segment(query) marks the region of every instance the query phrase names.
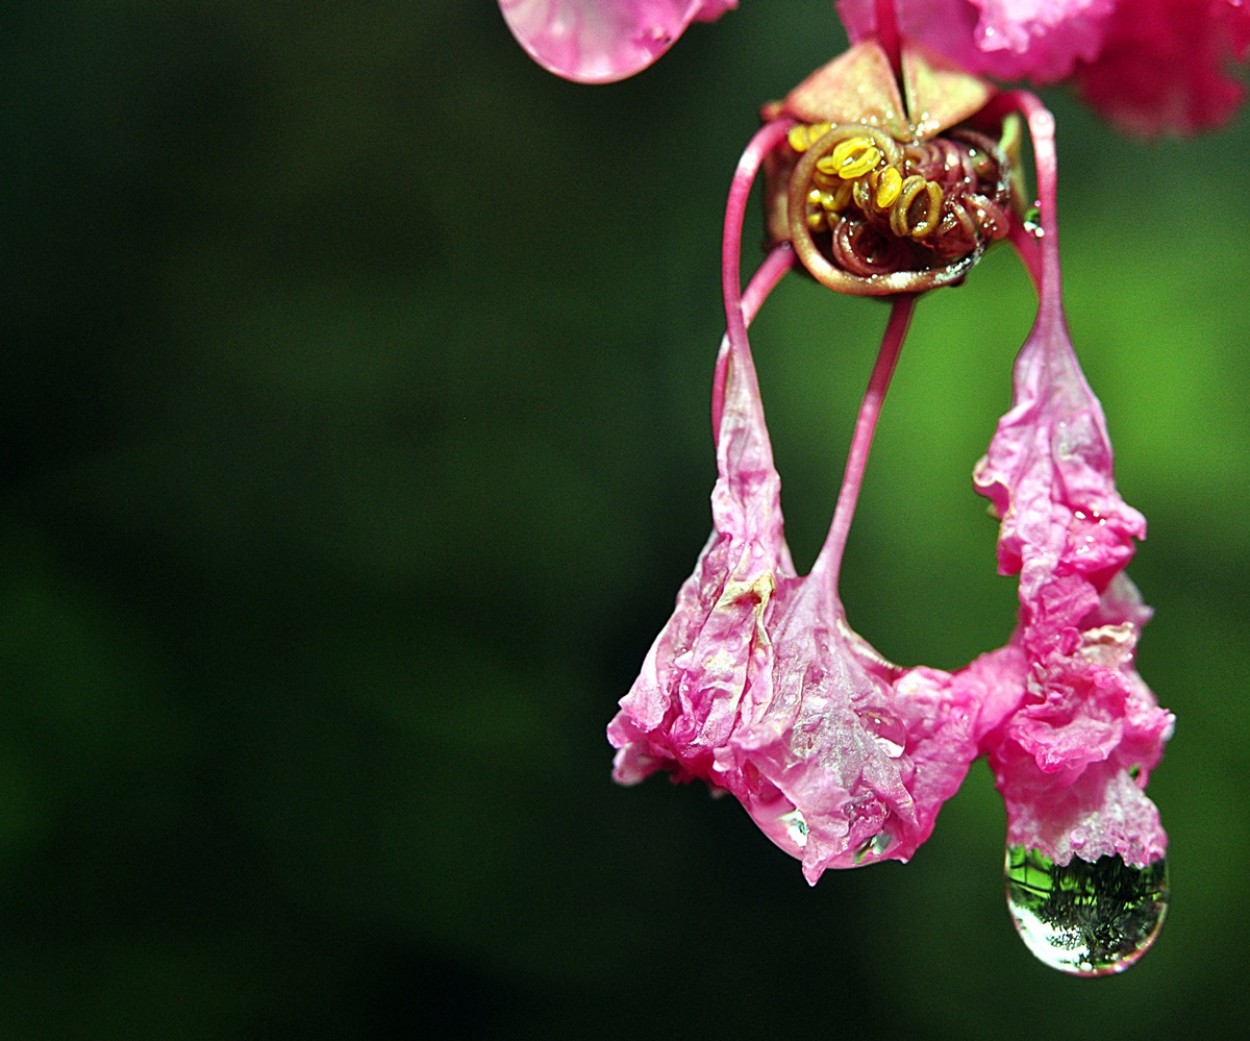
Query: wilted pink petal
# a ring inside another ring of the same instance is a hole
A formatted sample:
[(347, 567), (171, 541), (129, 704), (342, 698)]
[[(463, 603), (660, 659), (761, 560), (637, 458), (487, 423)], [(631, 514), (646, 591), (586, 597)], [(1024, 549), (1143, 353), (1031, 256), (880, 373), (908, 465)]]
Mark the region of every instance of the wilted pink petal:
[(850, 628), (827, 569), (816, 568), (808, 578), (796, 577), (784, 540), (776, 473), (749, 351), (724, 343), (717, 378), (724, 384), (717, 447), (719, 477), (713, 495), (714, 534), (607, 734), (618, 751), (615, 776), (631, 784), (662, 768), (681, 780), (700, 779), (734, 794), (770, 839), (803, 862), (804, 875), (813, 883), (826, 868), (910, 857), (931, 832), (940, 805), (956, 791), (977, 751), (978, 696), (995, 678), (988, 660), (970, 679), (931, 669), (904, 670), (887, 662)]
[(1096, 60), (1079, 66), (1076, 79), (1084, 96), (1102, 115), (1129, 131), (1144, 134), (1197, 131), (1225, 123), (1245, 97), (1245, 87), (1229, 74), (1234, 59), (1244, 59), (1250, 42), (1250, 10), (1243, 0), (1120, 0), (1108, 25), (1107, 36)]
[(1154, 806), (1141, 790), (1172, 729), (1172, 716), (1160, 708), (1134, 668), (1135, 641), (1149, 614), (1123, 571), (1146, 527), (1141, 515), (1123, 502), (1114, 486), (1111, 448), (1101, 407), (1084, 380), (1071, 345), (1060, 301), (1052, 142), (1034, 131), (1046, 228), (1038, 321), (1015, 362), (1013, 407), (1000, 421), (988, 452), (975, 471), (975, 483), (1000, 515), (999, 566), (1004, 574), (1019, 574), (1020, 621), (1012, 641), (1026, 663), (1023, 702), (983, 742), (1008, 809), (1008, 846), (1025, 846), (1065, 865), (1075, 853), (1089, 861), (1115, 854), (1138, 867), (1163, 856), (1167, 841)]
[(726, 216), (724, 272), (728, 332), (718, 358), (712, 403), (719, 476), (712, 495), (713, 535), (607, 733), (616, 749), (615, 777), (634, 784), (659, 769), (733, 793), (768, 837), (803, 862), (804, 875), (813, 884), (825, 869), (910, 857), (931, 832), (939, 807), (959, 787), (984, 732), (978, 702), (997, 677), (992, 659), (970, 670), (968, 678), (928, 669), (905, 670), (886, 661), (849, 627), (836, 589), (840, 556), (879, 406), (911, 314), (911, 297), (895, 305), (857, 427), (831, 534), (808, 577), (797, 577), (784, 538), (780, 491), (745, 325), (758, 303), (794, 260), (788, 246), (775, 249), (743, 297), (738, 288), (738, 253), (743, 216), (755, 175), (770, 149), (787, 139), (788, 118), (768, 124), (751, 142), (735, 175)]
[[(1051, 83), (1071, 74), (1078, 60), (1092, 60), (1099, 52), (1107, 20), (1117, 0), (897, 0), (899, 30), (905, 38), (923, 43), (972, 72), (1005, 80), (1026, 79), (1036, 83)], [(876, 0), (838, 0), (837, 8), (854, 43), (876, 33)]]
[(736, 5), (738, 0), (500, 0), (500, 6), (513, 35), (537, 62), (562, 77), (583, 83), (602, 83), (625, 79), (652, 64), (673, 44), (692, 21), (712, 21)]

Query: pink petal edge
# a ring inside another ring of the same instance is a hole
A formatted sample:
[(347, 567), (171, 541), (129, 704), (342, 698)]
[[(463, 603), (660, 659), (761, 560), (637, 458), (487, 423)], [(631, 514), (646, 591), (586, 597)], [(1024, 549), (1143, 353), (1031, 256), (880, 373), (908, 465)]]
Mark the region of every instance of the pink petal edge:
[[(898, 0), (898, 26), (904, 37), (922, 42), (973, 73), (1003, 80), (1025, 80), (1038, 85), (1073, 79), (1087, 102), (1108, 120), (1127, 131), (1144, 135), (1207, 130), (1228, 123), (1245, 99), (1245, 86), (1232, 74), (1235, 64), (1250, 59), (1250, 4), (1245, 0)], [(877, 0), (837, 0), (837, 8), (853, 43), (877, 34)]]
[(1243, 84), (1231, 74), (1235, 62), (1245, 60), (1250, 43), (1250, 6), (1241, 0), (1121, 0), (1109, 22), (1105, 43), (1095, 60), (1081, 64), (1075, 76), (1084, 99), (1104, 117), (1124, 130), (1145, 136), (1171, 132), (1192, 133), (1217, 127), (1231, 120), (1247, 95)]
[(712, 21), (736, 6), (738, 0), (500, 0), (500, 7), (511, 32), (531, 57), (546, 69), (566, 79), (584, 83), (605, 83), (628, 78), (652, 64), (672, 46), (692, 21)]

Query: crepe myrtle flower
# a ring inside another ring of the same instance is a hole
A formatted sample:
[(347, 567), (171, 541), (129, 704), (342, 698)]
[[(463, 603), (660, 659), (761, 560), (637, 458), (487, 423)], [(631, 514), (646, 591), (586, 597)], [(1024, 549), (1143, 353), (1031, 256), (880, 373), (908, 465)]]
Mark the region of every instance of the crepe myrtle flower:
[[(723, 255), (727, 332), (716, 367), (712, 410), (719, 472), (712, 498), (714, 533), (609, 729), (618, 781), (633, 784), (660, 770), (734, 794), (771, 841), (802, 861), (804, 875), (813, 884), (826, 869), (910, 858), (930, 834), (941, 806), (957, 789), (974, 758), (987, 755), (1008, 808), (1007, 877), (1013, 915), (1027, 943), (1050, 964), (1083, 975), (1117, 971), (1131, 963), (1154, 937), (1166, 907), (1165, 832), (1143, 788), (1173, 724), (1133, 668), (1137, 636), (1150, 614), (1123, 572), (1145, 523), (1116, 493), (1103, 412), (1081, 374), (1066, 328), (1061, 301), (1052, 117), (1032, 95), (997, 91), (907, 41), (893, 57), (875, 39), (857, 45), (765, 110), (766, 123), (745, 151), (729, 193)], [(840, 564), (879, 411), (919, 292), (961, 281), (986, 247), (1012, 240), (1039, 286), (1037, 322), (1015, 365), (1012, 405), (975, 472), (975, 486), (999, 517), (998, 570), (1019, 577), (1019, 622), (1008, 644), (953, 672), (892, 664), (849, 627), (837, 587)], [(797, 575), (786, 546), (775, 470), (746, 327), (780, 276), (795, 266), (836, 291), (892, 298), (892, 312), (860, 412), (830, 532), (808, 576)], [(762, 169), (772, 250), (743, 294), (738, 260), (746, 195)], [(1023, 115), (1036, 158), (1037, 208), (1024, 206), (1016, 152)]]
[[(874, 32), (763, 111), (764, 124), (747, 146), (731, 183), (724, 225), (722, 269), (726, 327), (713, 377), (712, 418), (718, 473), (712, 496), (713, 532), (608, 731), (617, 781), (632, 785), (659, 771), (733, 795), (770, 840), (797, 859), (813, 885), (827, 869), (911, 859), (977, 757), (987, 757), (1007, 809), (1005, 877), (1011, 916), (1029, 948), (1049, 965), (1082, 976), (1122, 971), (1149, 948), (1167, 907), (1166, 835), (1144, 787), (1174, 726), (1135, 669), (1136, 643), (1150, 613), (1124, 572), (1146, 523), (1116, 492), (1104, 415), (1078, 366), (1062, 309), (1053, 117), (1031, 93), (1000, 90), (898, 30), (892, 2), (874, 6)], [(999, 523), (998, 570), (1018, 579), (1018, 622), (1008, 642), (953, 671), (891, 663), (850, 627), (839, 593), (839, 572), (877, 420), (919, 295), (962, 282), (985, 251), (1001, 240), (1014, 245), (1039, 292), (1036, 322), (1014, 365), (1012, 402), (973, 477)], [(786, 545), (779, 489), (747, 328), (771, 291), (793, 269), (838, 292), (885, 298), (892, 308), (858, 416), (830, 529), (809, 574), (798, 575)], [(741, 239), (748, 196), (762, 173), (769, 252), (744, 291), (740, 276)], [(1026, 129), (1032, 143), (1036, 196), (1026, 193), (1018, 150)]]

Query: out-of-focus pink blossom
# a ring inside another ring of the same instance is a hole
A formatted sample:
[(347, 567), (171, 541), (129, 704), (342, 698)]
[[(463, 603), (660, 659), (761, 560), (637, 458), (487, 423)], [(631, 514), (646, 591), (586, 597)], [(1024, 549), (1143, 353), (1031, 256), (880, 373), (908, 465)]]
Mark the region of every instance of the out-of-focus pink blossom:
[[(1102, 44), (1107, 21), (1118, 0), (897, 0), (898, 27), (903, 37), (923, 43), (976, 74), (1007, 80), (1026, 79), (1036, 83), (1054, 82), (1071, 75), (1078, 61), (1094, 59)], [(877, 0), (838, 0), (837, 7), (853, 42), (877, 34)]]
[(1076, 80), (1085, 99), (1104, 116), (1124, 129), (1141, 134), (1200, 131), (1226, 123), (1245, 99), (1245, 86), (1230, 74), (1234, 61), (1245, 60), (1250, 42), (1250, 5), (1243, 0), (1119, 0), (1109, 21), (1104, 42), (1096, 60), (1083, 63), (1076, 69)]
[(737, 0), (500, 0), (501, 10), (514, 36), (537, 62), (563, 78), (586, 83), (605, 83), (627, 78), (652, 64), (676, 41), (692, 21), (713, 21), (737, 5)]
[[(1244, 99), (1244, 88), (1229, 72), (1235, 61), (1245, 61), (1250, 43), (1250, 4), (1245, 0), (897, 0), (898, 23), (902, 36), (924, 43), (974, 73), (1005, 80), (1027, 80), (1037, 85), (1072, 79), (1095, 110), (1124, 129), (1143, 134), (1198, 131), (1225, 123)], [(876, 34), (878, 0), (838, 0), (837, 6), (853, 42)]]

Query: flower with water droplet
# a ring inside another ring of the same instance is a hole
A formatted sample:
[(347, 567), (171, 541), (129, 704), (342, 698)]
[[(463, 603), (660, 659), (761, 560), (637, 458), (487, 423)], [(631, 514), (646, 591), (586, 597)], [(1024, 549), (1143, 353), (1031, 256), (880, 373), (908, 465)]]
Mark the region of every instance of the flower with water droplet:
[[(1033, 95), (997, 90), (950, 58), (1040, 79), (1066, 76), (1110, 47), (1117, 0), (974, 0), (902, 4), (902, 37), (891, 0), (875, 0), (870, 11), (872, 34), (762, 111), (766, 123), (747, 147), (730, 188), (721, 256), (727, 329), (714, 372), (712, 413), (718, 477), (712, 496), (713, 534), (608, 730), (617, 781), (632, 785), (661, 770), (733, 794), (768, 838), (798, 859), (811, 884), (826, 870), (913, 856), (976, 757), (987, 755), (1008, 810), (1006, 888), (1012, 917), (1030, 950), (1056, 968), (1082, 976), (1121, 971), (1152, 943), (1167, 908), (1166, 836), (1144, 788), (1174, 725), (1134, 668), (1137, 638), (1150, 613), (1124, 573), (1145, 522), (1116, 492), (1106, 420), (1075, 359), (1061, 303), (1053, 117)], [(1018, 623), (1009, 642), (953, 672), (892, 664), (849, 626), (837, 585), (842, 559), (878, 416), (919, 294), (963, 281), (984, 252), (1003, 240), (1015, 246), (1039, 291), (1038, 319), (1013, 368), (1013, 400), (973, 478), (999, 519), (998, 570), (1018, 577)], [(859, 413), (830, 530), (809, 575), (798, 575), (786, 546), (780, 494), (747, 327), (774, 286), (793, 268), (838, 292), (888, 298), (892, 310)], [(719, 14), (727, 3), (603, 3), (590, 23), (575, 20), (586, 4), (501, 0), (517, 34), (546, 65), (572, 78), (607, 79), (635, 71), (663, 50), (621, 51), (621, 29), (662, 14), (677, 32), (694, 17)], [(744, 291), (740, 281), (740, 245), (748, 194), (762, 172), (770, 252)], [(1029, 203), (1018, 162), (1023, 122), (1032, 141), (1038, 201)], [(979, 12), (978, 58), (962, 54), (974, 9)], [(853, 35), (866, 4), (843, 0)], [(920, 17), (958, 10), (948, 22)]]
[[(974, 757), (987, 754), (1008, 809), (1008, 846), (1035, 867), (1044, 861), (1057, 892), (1091, 921), (1083, 955), (1047, 959), (1054, 967), (1089, 975), (1129, 965), (1152, 940), (1166, 904), (1165, 836), (1143, 788), (1173, 724), (1132, 667), (1138, 631), (1150, 615), (1123, 572), (1145, 523), (1115, 492), (1105, 421), (1072, 352), (1061, 305), (1053, 118), (1031, 94), (1001, 94), (905, 41), (894, 56), (868, 41), (831, 63), (764, 113), (767, 123), (747, 149), (730, 192), (723, 256), (727, 325), (712, 396), (719, 477), (713, 496), (714, 534), (610, 728), (617, 780), (632, 784), (661, 769), (733, 793), (769, 838), (799, 859), (812, 883), (825, 870), (911, 856), (931, 832), (941, 805), (957, 788)], [(1015, 243), (1039, 288), (1039, 315), (1014, 369), (1014, 399), (974, 477), (1000, 519), (999, 568), (1019, 577), (1019, 621), (1010, 643), (953, 672), (891, 664), (849, 627), (837, 587), (840, 563), (876, 420), (918, 292), (961, 281), (988, 246), (1005, 239)], [(746, 329), (751, 317), (785, 271), (796, 266), (838, 292), (891, 297), (893, 311), (864, 401), (830, 532), (810, 574), (797, 576), (784, 542), (779, 490)], [(766, 212), (774, 249), (743, 295), (739, 288), (738, 254), (746, 196), (759, 169), (767, 171)], [(1017, 884), (1012, 914), (1030, 946), (1075, 943), (1053, 901), (1027, 912)], [(1114, 897), (1095, 889), (1110, 879), (1146, 878), (1154, 895), (1132, 921), (1111, 913)], [(1019, 198), (1014, 118), (1030, 127), (1040, 199), (1030, 208)], [(921, 210), (907, 203), (903, 185), (920, 182), (926, 200)], [(839, 248), (838, 231), (849, 223), (862, 229), (846, 239), (860, 251)], [(1068, 899), (1078, 877), (1093, 893)]]

